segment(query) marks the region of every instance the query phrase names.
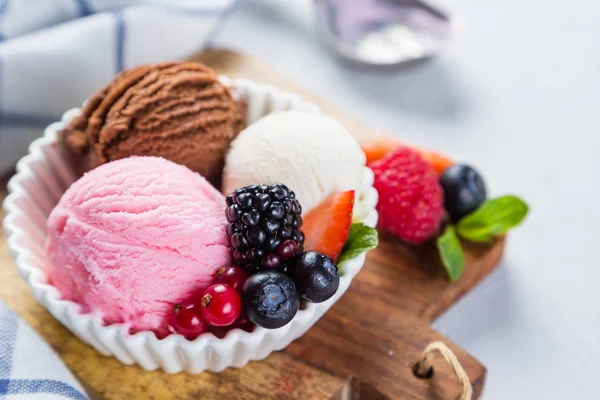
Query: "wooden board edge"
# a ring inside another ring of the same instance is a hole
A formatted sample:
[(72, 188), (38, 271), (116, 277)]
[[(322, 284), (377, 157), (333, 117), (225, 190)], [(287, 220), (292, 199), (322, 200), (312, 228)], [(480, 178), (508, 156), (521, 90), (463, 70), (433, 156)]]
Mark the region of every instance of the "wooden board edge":
[(499, 267), (506, 245), (506, 238), (502, 237), (494, 242), (492, 246), (488, 248), (483, 257), (474, 261), (469, 270), (464, 272), (461, 278), (442, 292), (436, 301), (432, 302), (430, 306), (423, 310), (422, 317), (428, 321), (433, 322), (446, 311), (472, 290)]

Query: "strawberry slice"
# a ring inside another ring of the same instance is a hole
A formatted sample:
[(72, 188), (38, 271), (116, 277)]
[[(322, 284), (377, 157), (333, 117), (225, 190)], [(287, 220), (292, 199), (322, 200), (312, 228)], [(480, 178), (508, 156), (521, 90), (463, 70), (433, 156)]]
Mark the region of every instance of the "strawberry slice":
[(328, 256), (335, 262), (339, 256), (346, 240), (348, 236), (352, 221), (352, 212), (355, 196), (355, 191), (351, 190), (332, 194), (325, 199), (315, 208), (309, 211), (303, 218), (303, 223), (302, 230), (305, 235), (304, 249), (317, 251)]

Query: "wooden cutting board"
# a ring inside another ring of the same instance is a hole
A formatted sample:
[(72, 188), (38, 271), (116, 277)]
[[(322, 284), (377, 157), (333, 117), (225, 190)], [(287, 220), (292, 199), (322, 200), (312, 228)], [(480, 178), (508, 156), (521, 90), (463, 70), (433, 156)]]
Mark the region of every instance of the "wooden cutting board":
[[(504, 241), (500, 240), (487, 248), (465, 244), (467, 266), (464, 274), (458, 282), (450, 284), (447, 280), (433, 245), (409, 246), (383, 233), (379, 248), (369, 253), (365, 266), (340, 301), (306, 334), (283, 351), (274, 353), (263, 361), (252, 362), (242, 369), (228, 369), (220, 374), (206, 373), (194, 376), (185, 374), (169, 375), (159, 371), (147, 372), (136, 366), (123, 366), (114, 359), (105, 357), (83, 344), (58, 323), (47, 311), (35, 302), (24, 282), (20, 279), (6, 247), (6, 237), (3, 230), (0, 234), (0, 297), (43, 336), (91, 391), (94, 398), (113, 399), (316, 399), (330, 399), (352, 377), (357, 378), (363, 386), (379, 392), (384, 399), (447, 400), (460, 398), (461, 386), (444, 361), (434, 361), (434, 375), (429, 379), (418, 379), (413, 375), (412, 368), (424, 347), (431, 341), (442, 340), (453, 350), (465, 369), (474, 387), (475, 399), (481, 394), (486, 372), (484, 366), (464, 351), (451, 343), (430, 327), (431, 322), (470, 290), (496, 267), (502, 255)], [(193, 58), (207, 64), (222, 73), (277, 85), (316, 103), (342, 123), (361, 141), (377, 134), (339, 111), (334, 109), (256, 60), (225, 50), (211, 50)], [(5, 182), (0, 185), (0, 201), (6, 195)], [(375, 399), (375, 394), (363, 394), (362, 399)], [(476, 330), (478, 321), (465, 321)]]

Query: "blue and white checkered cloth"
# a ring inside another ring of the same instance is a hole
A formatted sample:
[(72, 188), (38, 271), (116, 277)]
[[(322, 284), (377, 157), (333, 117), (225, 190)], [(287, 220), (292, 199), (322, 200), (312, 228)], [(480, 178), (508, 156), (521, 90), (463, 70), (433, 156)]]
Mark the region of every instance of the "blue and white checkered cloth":
[(32, 328), (20, 319), (0, 301), (0, 399), (21, 400), (40, 400), (63, 399), (86, 400), (86, 396), (84, 391), (59, 358), (43, 340), (34, 332)]
[(184, 58), (209, 44), (237, 0), (0, 0), (0, 173), (6, 170), (24, 154), (29, 142), (40, 135), (47, 124), (56, 120), (67, 109), (78, 106), (88, 97), (111, 80), (115, 74), (125, 68), (143, 63)]
[[(220, 26), (235, 4), (234, 0), (0, 0), (0, 174), (12, 166), (26, 151), (27, 145), (42, 134), (42, 129), (68, 109), (77, 106), (112, 79), (114, 75), (123, 69), (142, 63), (184, 58), (209, 44)], [(86, 399), (80, 386), (60, 360), (33, 330), (11, 312), (0, 301), (0, 398), (31, 400), (46, 399)]]

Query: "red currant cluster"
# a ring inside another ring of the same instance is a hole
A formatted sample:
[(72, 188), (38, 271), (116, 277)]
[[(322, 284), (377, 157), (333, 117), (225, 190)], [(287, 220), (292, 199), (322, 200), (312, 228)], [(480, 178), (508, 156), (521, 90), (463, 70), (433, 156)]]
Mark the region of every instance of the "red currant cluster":
[(175, 306), (169, 324), (169, 330), (173, 333), (180, 334), (190, 340), (209, 330), (213, 330), (218, 334), (223, 327), (248, 329), (252, 326), (245, 318), (241, 317), (242, 302), (240, 296), (242, 287), (249, 275), (243, 268), (235, 266), (227, 266), (217, 270), (215, 284), (207, 288), (202, 295)]

